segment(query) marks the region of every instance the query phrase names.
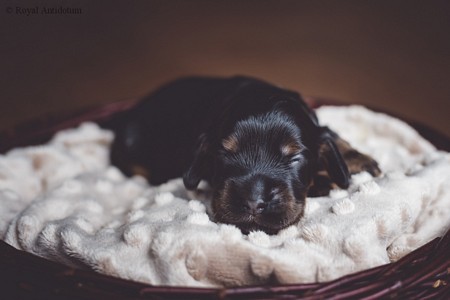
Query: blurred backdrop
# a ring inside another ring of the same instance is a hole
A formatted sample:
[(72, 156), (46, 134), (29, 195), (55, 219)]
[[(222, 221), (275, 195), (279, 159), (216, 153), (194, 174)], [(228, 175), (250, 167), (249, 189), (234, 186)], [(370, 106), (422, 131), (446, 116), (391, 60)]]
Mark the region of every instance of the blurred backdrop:
[[(1, 0), (0, 15), (0, 89), (0, 130), (29, 119), (48, 114), (55, 114), (95, 105), (142, 96), (166, 81), (185, 75), (252, 75), (298, 91), (305, 95), (327, 97), (343, 102), (364, 104), (390, 111), (427, 124), (450, 136), (450, 1), (338, 1), (190, 0), (109, 1)], [(73, 8), (71, 10), (52, 12), (49, 8)]]

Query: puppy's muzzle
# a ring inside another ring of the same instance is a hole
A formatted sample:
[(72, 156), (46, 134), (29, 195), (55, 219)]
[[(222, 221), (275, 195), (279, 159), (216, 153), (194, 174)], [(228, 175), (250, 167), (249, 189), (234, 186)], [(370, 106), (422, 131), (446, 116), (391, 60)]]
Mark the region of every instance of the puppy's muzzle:
[(277, 212), (281, 209), (279, 208), (282, 198), (281, 191), (284, 184), (267, 176), (261, 175), (255, 175), (243, 180), (235, 186), (237, 192), (241, 194), (241, 203), (239, 203), (241, 211), (254, 216), (265, 213)]

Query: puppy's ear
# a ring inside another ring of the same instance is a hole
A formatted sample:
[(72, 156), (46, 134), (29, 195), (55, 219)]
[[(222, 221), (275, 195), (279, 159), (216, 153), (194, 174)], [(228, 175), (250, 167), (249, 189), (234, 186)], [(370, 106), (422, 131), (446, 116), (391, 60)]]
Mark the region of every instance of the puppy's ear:
[(192, 190), (196, 189), (202, 179), (206, 179), (208, 167), (209, 157), (209, 144), (207, 141), (206, 134), (202, 134), (199, 138), (197, 144), (193, 159), (189, 167), (183, 176), (183, 182), (185, 186), (188, 190)]
[(319, 123), (317, 117), (315, 113), (306, 103), (303, 99), (300, 94), (296, 93), (291, 93), (289, 97), (281, 98), (279, 102), (277, 102), (274, 108), (283, 111), (290, 116), (294, 117), (296, 123), (302, 128), (308, 130), (314, 130), (319, 127)]
[(319, 159), (324, 166), (331, 180), (335, 183), (340, 187), (345, 189), (349, 187), (350, 176), (348, 168), (343, 158), (338, 150), (338, 148), (334, 141), (333, 135), (329, 131), (328, 127), (322, 127), (321, 133), (319, 139)]

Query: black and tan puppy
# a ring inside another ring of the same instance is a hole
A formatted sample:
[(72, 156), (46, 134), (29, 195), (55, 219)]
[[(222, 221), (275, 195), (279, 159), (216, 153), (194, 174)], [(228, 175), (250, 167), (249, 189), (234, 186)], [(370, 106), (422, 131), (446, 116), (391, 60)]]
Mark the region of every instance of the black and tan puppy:
[(376, 161), (358, 152), (328, 128), (319, 125), (315, 114), (304, 102), (298, 93), (283, 89), (253, 78), (235, 77), (227, 79), (195, 77), (177, 80), (159, 89), (126, 114), (115, 130), (116, 136), (112, 151), (112, 161), (127, 174), (144, 173), (151, 184), (159, 184), (182, 175), (187, 189), (196, 189), (201, 180), (208, 181), (213, 191), (212, 209), (215, 221), (235, 225), (245, 232), (260, 230), (272, 234), (298, 221), (303, 213), (306, 196), (326, 194), (333, 185), (348, 188), (350, 174), (365, 170), (376, 176), (380, 173)]

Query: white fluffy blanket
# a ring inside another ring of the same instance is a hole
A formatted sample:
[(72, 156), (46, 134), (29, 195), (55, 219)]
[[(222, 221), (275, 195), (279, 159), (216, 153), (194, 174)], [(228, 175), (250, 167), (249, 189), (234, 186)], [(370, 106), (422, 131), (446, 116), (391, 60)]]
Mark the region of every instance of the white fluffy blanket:
[(233, 226), (211, 222), (207, 213), (208, 200), (199, 200), (200, 195), (186, 193), (179, 179), (157, 187), (150, 186), (140, 177), (126, 178), (115, 168), (108, 164), (108, 153), (113, 134), (91, 123), (84, 124), (78, 128), (60, 132), (46, 145), (16, 149), (0, 157), (0, 237), (15, 247), (71, 266), (92, 268), (102, 273), (158, 285), (203, 286), (238, 286), (277, 281), (281, 283), (300, 283), (331, 280), (349, 273), (395, 261), (430, 240), (445, 233), (450, 224), (450, 155), (437, 150), (408, 126), (399, 120), (357, 106), (349, 107), (322, 107), (317, 112), (322, 124), (327, 124), (358, 149), (376, 158), (384, 172), (383, 177), (373, 179), (368, 173), (354, 174), (349, 190), (334, 190), (326, 197), (307, 199), (305, 216), (299, 223), (271, 236), (261, 232), (253, 232), (246, 236)]

